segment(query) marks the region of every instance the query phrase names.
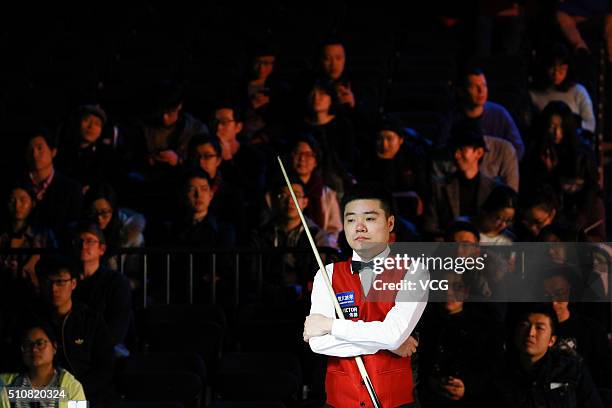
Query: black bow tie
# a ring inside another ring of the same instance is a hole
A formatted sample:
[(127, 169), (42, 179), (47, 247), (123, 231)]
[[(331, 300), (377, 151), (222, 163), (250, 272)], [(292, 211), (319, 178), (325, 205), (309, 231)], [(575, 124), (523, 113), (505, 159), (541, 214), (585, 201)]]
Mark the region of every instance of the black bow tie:
[(352, 260), (351, 263), (351, 268), (353, 272), (353, 273), (357, 273), (361, 272), (364, 268), (368, 268), (373, 269), (374, 267), (374, 261), (364, 262)]

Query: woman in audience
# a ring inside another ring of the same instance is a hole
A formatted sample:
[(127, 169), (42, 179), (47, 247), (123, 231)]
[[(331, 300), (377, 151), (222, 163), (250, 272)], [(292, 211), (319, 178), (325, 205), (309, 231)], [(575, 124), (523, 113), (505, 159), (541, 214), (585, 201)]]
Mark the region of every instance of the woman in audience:
[[(0, 374), (0, 406), (4, 407), (23, 406), (30, 406), (45, 407), (50, 406), (62, 408), (68, 407), (68, 400), (86, 401), (86, 399), (82, 385), (71, 373), (54, 364), (54, 359), (58, 349), (57, 339), (51, 328), (45, 324), (35, 324), (26, 329), (21, 339), (21, 349), (24, 368), (21, 372), (17, 373)], [(59, 400), (47, 399), (34, 400), (28, 404), (14, 403), (9, 402), (9, 395), (6, 387), (18, 389), (22, 392), (33, 391), (41, 391), (45, 390), (50, 393), (56, 390), (65, 394)]]
[(304, 184), (306, 196), (309, 204), (305, 212), (316, 224), (333, 237), (334, 241), (333, 246), (336, 246), (338, 235), (343, 227), (340, 212), (339, 201), (336, 192), (326, 185), (318, 164), (322, 161), (322, 152), (318, 143), (309, 135), (304, 135), (298, 139), (293, 148), (291, 153), (292, 165), (293, 170)]
[(538, 112), (542, 112), (551, 101), (561, 101), (567, 104), (573, 113), (579, 117), (581, 121), (580, 127), (591, 132), (595, 132), (596, 125), (592, 102), (588, 92), (585, 87), (574, 80), (573, 73), (573, 68), (571, 62), (571, 55), (567, 47), (561, 44), (557, 44), (544, 57), (537, 77), (533, 88), (530, 92), (531, 100)]
[(512, 225), (517, 210), (518, 194), (508, 186), (500, 185), (493, 189), (488, 197), (484, 202), (480, 209), (479, 214), (475, 217), (474, 222), (480, 233), (480, 242), (487, 244), (509, 244), (515, 240), (515, 235), (507, 229)]
[[(109, 268), (116, 270), (121, 269), (119, 258), (115, 256), (118, 249), (123, 248), (133, 248), (144, 247), (144, 240), (143, 233), (146, 223), (144, 216), (132, 210), (118, 207), (117, 196), (113, 188), (108, 184), (100, 184), (90, 188), (86, 195), (84, 200), (86, 213), (89, 220), (97, 224), (104, 233), (107, 249), (106, 253)], [(130, 261), (124, 266), (129, 271), (138, 266), (133, 263), (137, 261), (137, 256), (129, 257)]]
[(554, 101), (547, 105), (535, 127), (535, 133), (524, 163), (523, 180), (521, 184), (527, 194), (544, 184), (549, 184), (554, 188), (560, 200), (560, 209), (567, 220), (575, 224), (595, 240), (602, 240), (605, 236), (605, 212), (600, 194), (596, 165), (593, 152), (580, 144), (576, 131), (576, 124), (571, 110), (564, 102)]
[[(322, 164), (324, 170), (339, 174), (345, 183), (351, 180), (358, 153), (355, 143), (354, 131), (351, 122), (337, 112), (338, 106), (336, 93), (331, 83), (317, 80), (310, 89), (307, 99), (307, 114), (305, 120), (306, 129), (312, 133), (321, 146), (325, 160)], [(337, 191), (339, 186), (332, 185)]]

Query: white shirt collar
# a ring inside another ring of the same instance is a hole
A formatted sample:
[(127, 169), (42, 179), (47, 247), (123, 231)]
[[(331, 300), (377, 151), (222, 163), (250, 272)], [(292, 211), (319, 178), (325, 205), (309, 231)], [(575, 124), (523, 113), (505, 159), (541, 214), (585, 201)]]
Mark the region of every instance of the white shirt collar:
[[(377, 258), (383, 258), (383, 259), (387, 258), (390, 252), (390, 247), (387, 245), (385, 249), (380, 253), (371, 259), (372, 260), (376, 259)], [(363, 262), (362, 258), (354, 251), (353, 250), (352, 259), (352, 260), (357, 261)]]

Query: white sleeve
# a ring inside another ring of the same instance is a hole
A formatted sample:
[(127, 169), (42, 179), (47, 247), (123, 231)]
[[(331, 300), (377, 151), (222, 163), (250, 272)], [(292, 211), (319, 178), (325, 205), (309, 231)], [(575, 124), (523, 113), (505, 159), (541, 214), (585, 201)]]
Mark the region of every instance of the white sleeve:
[[(350, 357), (375, 353), (380, 349), (368, 347), (361, 347), (348, 341), (339, 339), (329, 333), (327, 335), (315, 337), (309, 339), (309, 344), (312, 351), (319, 354), (340, 357)], [(336, 319), (336, 314), (332, 299), (326, 286), (324, 279), (320, 270), (315, 275), (311, 297), (311, 307), (310, 314), (321, 314), (327, 317)], [(333, 264), (327, 264), (326, 269), (331, 281), (333, 277)]]
[[(310, 339), (309, 343), (312, 350), (317, 353), (341, 357), (354, 356), (364, 354), (373, 354), (380, 350), (396, 350), (409, 337), (419, 320), (427, 304), (426, 293), (424, 299), (418, 302), (396, 302), (383, 321), (366, 322), (336, 319), (334, 307), (322, 277), (318, 272), (313, 285), (311, 314), (318, 313), (334, 318), (331, 334)], [(325, 267), (329, 272), (331, 265)]]
[(575, 93), (576, 91), (577, 103), (578, 107), (580, 116), (582, 120), (582, 128), (595, 133), (596, 121), (593, 109), (592, 102), (587, 90), (581, 85), (577, 83)]

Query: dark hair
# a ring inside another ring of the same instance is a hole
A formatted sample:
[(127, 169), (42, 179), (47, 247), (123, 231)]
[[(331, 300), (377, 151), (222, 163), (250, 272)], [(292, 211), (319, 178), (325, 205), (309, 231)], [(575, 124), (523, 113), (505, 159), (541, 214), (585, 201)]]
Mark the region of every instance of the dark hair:
[(309, 89), (307, 95), (307, 105), (306, 107), (309, 114), (313, 114), (313, 110), (312, 106), (314, 101), (314, 91), (317, 89), (321, 90), (331, 97), (331, 101), (330, 106), (328, 110), (328, 114), (332, 115), (336, 114), (338, 110), (340, 105), (338, 99), (337, 93), (333, 82), (328, 80), (320, 79), (316, 79), (313, 83)]
[(406, 132), (405, 127), (400, 118), (395, 115), (391, 114), (383, 114), (380, 118), (376, 128), (378, 132), (386, 130), (391, 131), (397, 134), (402, 139), (406, 137)]
[(296, 139), (291, 150), (292, 152), (296, 150), (299, 143), (306, 143), (312, 150), (314, 154), (317, 161), (317, 168), (321, 168), (323, 156), (323, 151), (319, 143), (314, 136), (310, 133), (301, 133)]
[(89, 212), (93, 206), (94, 202), (100, 199), (104, 199), (109, 202), (113, 212), (111, 220), (103, 232), (106, 242), (112, 245), (118, 244), (120, 239), (121, 222), (118, 215), (118, 197), (113, 187), (107, 183), (100, 183), (89, 188), (84, 198), (84, 208), (89, 218), (89, 221), (98, 221), (91, 218), (92, 214)]
[[(296, 184), (302, 186), (302, 187), (305, 192), (306, 188), (304, 182), (298, 177), (295, 175), (291, 174), (290, 176), (289, 174), (289, 181), (291, 185)], [(274, 189), (274, 193), (277, 194), (281, 193), (283, 189), (287, 187), (287, 185), (285, 181), (278, 181)]]
[(559, 322), (555, 311), (550, 303), (524, 303), (516, 321), (516, 325), (527, 320), (530, 315), (535, 314), (542, 314), (548, 316), (550, 320), (552, 335), (556, 334)]
[(516, 209), (518, 204), (518, 195), (512, 188), (505, 185), (497, 185), (491, 192), (480, 208), (486, 213), (491, 213), (502, 210), (506, 208), (511, 208)]
[(549, 69), (558, 64), (568, 64), (568, 69), (567, 74), (562, 83), (556, 86), (556, 89), (562, 92), (566, 91), (576, 83), (574, 69), (572, 61), (572, 55), (568, 47), (561, 43), (557, 43), (541, 54), (540, 60), (537, 64), (537, 70), (534, 76), (534, 88), (541, 90), (546, 90), (549, 86), (553, 85), (550, 79), (548, 72)]
[(524, 212), (536, 207), (540, 207), (549, 213), (553, 210), (558, 210), (560, 206), (558, 197), (553, 188), (549, 185), (545, 184), (536, 189), (532, 194), (524, 195), (520, 196), (519, 201), (519, 208)]
[(537, 241), (543, 242), (545, 237), (551, 235), (558, 237), (561, 242), (582, 242), (586, 241), (586, 237), (578, 230), (568, 225), (565, 225), (557, 222), (553, 222), (553, 223), (542, 228), (537, 238)]
[(52, 343), (57, 345), (59, 338), (55, 330), (52, 325), (45, 321), (35, 321), (31, 321), (27, 323), (21, 328), (20, 333), (21, 333), (20, 338), (22, 343), (28, 333), (34, 329), (38, 329), (42, 330)]
[(353, 201), (358, 200), (374, 199), (380, 201), (380, 207), (384, 210), (386, 217), (388, 217), (395, 214), (395, 203), (392, 195), (382, 184), (374, 183), (361, 183), (353, 186), (347, 190), (342, 199), (341, 207), (342, 215), (344, 214), (347, 204)]
[(163, 80), (158, 85), (154, 97), (155, 99), (156, 111), (162, 114), (170, 110), (177, 108), (184, 100), (184, 84), (172, 80)]
[(465, 90), (469, 82), (468, 77), (473, 76), (485, 75), (485, 74), (482, 68), (475, 66), (468, 66), (461, 71), (457, 79), (457, 87), (461, 90)]
[(51, 255), (43, 255), (35, 267), (38, 278), (42, 280), (52, 275), (56, 275), (63, 271), (69, 272), (72, 279), (78, 279), (79, 275), (79, 268), (74, 259), (63, 255), (53, 254)]
[(99, 240), (100, 244), (106, 245), (106, 240), (104, 232), (100, 228), (96, 222), (90, 222), (86, 220), (85, 222), (81, 222), (74, 231), (75, 233), (75, 238), (78, 238), (80, 234), (84, 233), (88, 233), (96, 236)]
[(192, 179), (197, 178), (205, 179), (212, 186), (212, 180), (209, 174), (205, 171), (199, 168), (195, 168), (188, 171), (184, 174), (182, 185), (183, 193), (187, 191), (188, 184)]
[(459, 232), (465, 231), (473, 234), (478, 242), (480, 242), (480, 233), (476, 226), (471, 222), (464, 220), (456, 220), (446, 229), (446, 237), (445, 242), (454, 242), (454, 235)]
[(577, 124), (576, 117), (567, 104), (561, 101), (550, 101), (539, 115), (537, 126), (538, 131), (537, 140), (550, 144), (554, 143), (549, 131), (551, 118), (556, 115), (561, 118), (563, 138), (559, 144), (574, 151), (578, 148)]
[[(243, 113), (241, 107), (233, 102), (228, 100), (224, 100), (217, 103), (214, 107), (212, 111), (211, 118), (211, 122), (215, 123), (215, 115), (216, 111), (223, 109), (227, 109), (232, 110), (233, 116), (233, 120), (236, 122), (243, 123)], [(214, 132), (214, 125), (213, 127), (212, 127)]]
[(43, 127), (40, 127), (35, 129), (28, 132), (26, 136), (26, 141), (28, 145), (34, 138), (38, 137), (42, 137), (50, 149), (54, 149), (57, 148), (57, 138), (56, 134), (47, 128)]
[(327, 46), (334, 45), (339, 45), (343, 47), (346, 54), (347, 50), (346, 42), (339, 36), (330, 35), (322, 39), (319, 44), (317, 48), (317, 61), (322, 61), (324, 51)]
[(276, 56), (277, 52), (276, 47), (270, 42), (263, 41), (261, 42), (257, 42), (251, 45), (248, 50), (250, 59), (252, 62), (255, 58), (263, 56)]
[(484, 134), (479, 122), (471, 119), (464, 119), (453, 124), (451, 130), (451, 136), (448, 142), (449, 147), (454, 150), (468, 146), (475, 148), (482, 148), (486, 151), (487, 150), (486, 143), (484, 139)]
[(218, 138), (215, 136), (203, 133), (199, 134), (193, 136), (190, 140), (188, 150), (190, 155), (195, 154), (196, 148), (201, 145), (210, 144), (214, 149), (217, 155), (221, 156), (222, 152), (221, 145)]

